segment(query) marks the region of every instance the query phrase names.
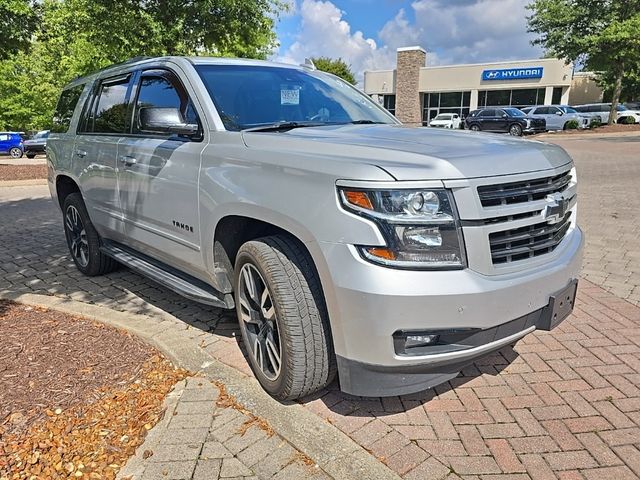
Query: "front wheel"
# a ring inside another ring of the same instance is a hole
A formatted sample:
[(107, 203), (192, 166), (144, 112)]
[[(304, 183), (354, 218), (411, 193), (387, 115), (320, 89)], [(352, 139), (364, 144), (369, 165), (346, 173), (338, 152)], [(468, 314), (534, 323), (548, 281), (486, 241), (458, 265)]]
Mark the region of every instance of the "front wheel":
[(523, 132), (522, 131), (522, 127), (518, 124), (512, 124), (509, 129), (509, 131), (510, 135), (515, 136), (522, 136)]
[(34, 154), (27, 153), (26, 155), (28, 159), (34, 159), (36, 155)]
[(470, 130), (475, 131), (480, 131), (480, 129), (479, 125), (475, 124), (474, 124), (470, 126)]
[(20, 148), (14, 147), (10, 149), (9, 153), (11, 157), (17, 159), (22, 157), (23, 156), (23, 152)]
[(333, 380), (336, 369), (328, 318), (321, 286), (309, 255), (299, 243), (286, 235), (274, 235), (245, 243), (239, 250), (234, 271), (234, 289), (236, 308), (244, 345), (247, 351), (251, 368), (263, 388), (271, 395), (282, 400), (300, 398), (321, 389)]

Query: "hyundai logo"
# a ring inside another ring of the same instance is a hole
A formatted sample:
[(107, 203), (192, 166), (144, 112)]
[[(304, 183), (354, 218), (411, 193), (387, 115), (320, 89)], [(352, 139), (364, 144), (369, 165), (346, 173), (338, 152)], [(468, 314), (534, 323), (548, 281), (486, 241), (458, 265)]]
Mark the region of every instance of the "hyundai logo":
[(486, 78), (489, 79), (494, 79), (498, 77), (499, 75), (499, 71), (488, 71), (486, 74)]
[(543, 212), (543, 215), (548, 224), (557, 224), (563, 219), (569, 209), (569, 204), (570, 200), (563, 197), (562, 194), (557, 193), (553, 194), (550, 194), (545, 197), (547, 204)]

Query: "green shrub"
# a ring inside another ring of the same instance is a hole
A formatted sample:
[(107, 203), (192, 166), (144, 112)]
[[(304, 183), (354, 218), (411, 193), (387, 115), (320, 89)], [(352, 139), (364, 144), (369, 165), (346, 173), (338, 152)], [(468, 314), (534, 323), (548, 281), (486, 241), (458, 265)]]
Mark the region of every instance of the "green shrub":
[(577, 120), (569, 120), (565, 125), (565, 129), (570, 130), (578, 129), (579, 128), (579, 124)]
[(600, 127), (602, 124), (600, 120), (593, 118), (595, 119), (591, 119), (589, 126), (590, 129), (592, 129)]
[(621, 124), (627, 124), (625, 125), (635, 124), (635, 120), (634, 117), (628, 116), (627, 117), (623, 117), (618, 120), (618, 123)]

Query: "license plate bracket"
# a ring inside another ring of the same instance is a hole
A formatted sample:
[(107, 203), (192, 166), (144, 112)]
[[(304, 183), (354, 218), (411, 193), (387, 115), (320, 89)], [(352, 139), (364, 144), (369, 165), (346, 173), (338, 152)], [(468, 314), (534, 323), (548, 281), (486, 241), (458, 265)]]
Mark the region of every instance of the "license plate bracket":
[(570, 315), (574, 307), (577, 290), (578, 280), (574, 278), (565, 288), (550, 296), (549, 303), (544, 309), (543, 314), (537, 327), (538, 329), (548, 331), (553, 329)]

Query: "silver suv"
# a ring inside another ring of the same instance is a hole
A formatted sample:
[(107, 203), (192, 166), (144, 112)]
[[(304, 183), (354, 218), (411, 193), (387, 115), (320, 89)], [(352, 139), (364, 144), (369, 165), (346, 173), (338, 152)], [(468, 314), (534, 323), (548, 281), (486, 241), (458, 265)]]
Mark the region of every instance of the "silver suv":
[(571, 159), (561, 148), (543, 143), (460, 131), (407, 128), (358, 90), (334, 76), (316, 71), (313, 67), (229, 59), (170, 57), (134, 60), (74, 81), (62, 91), (48, 148), (50, 193), (62, 208), (64, 231), (76, 268), (88, 275), (102, 275), (123, 264), (193, 300), (236, 311), (249, 361), (257, 379), (270, 394), (281, 399), (300, 398), (326, 386), (337, 373), (342, 391), (361, 396), (387, 396), (421, 391), (454, 378), (462, 368), (538, 329), (551, 330), (572, 311), (584, 237), (576, 223), (576, 173)]

